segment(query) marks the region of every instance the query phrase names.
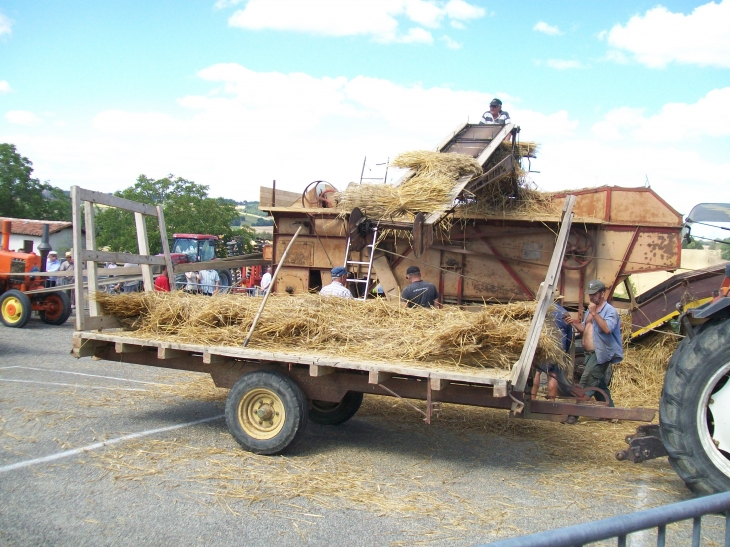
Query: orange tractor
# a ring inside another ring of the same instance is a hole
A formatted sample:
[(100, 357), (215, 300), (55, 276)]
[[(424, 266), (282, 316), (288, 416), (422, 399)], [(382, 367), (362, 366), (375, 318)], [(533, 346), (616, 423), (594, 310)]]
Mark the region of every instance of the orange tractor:
[(0, 320), (6, 327), (23, 328), (31, 317), (31, 311), (38, 311), (42, 321), (49, 324), (58, 325), (63, 324), (71, 314), (71, 302), (65, 291), (44, 289), (45, 277), (32, 274), (45, 271), (46, 255), (50, 247), (47, 243), (47, 233), (44, 229), (45, 251), (39, 255), (33, 252), (17, 252), (9, 250), (9, 241), (11, 230), (11, 221), (5, 219), (2, 223), (2, 247), (0, 247)]

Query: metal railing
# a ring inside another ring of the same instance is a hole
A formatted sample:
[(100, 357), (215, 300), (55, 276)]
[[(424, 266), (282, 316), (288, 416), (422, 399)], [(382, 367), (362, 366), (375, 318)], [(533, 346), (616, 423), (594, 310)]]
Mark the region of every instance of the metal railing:
[(606, 519), (485, 544), (477, 547), (550, 547), (581, 547), (587, 543), (616, 538), (618, 547), (625, 547), (628, 534), (657, 527), (657, 547), (665, 547), (667, 524), (693, 519), (691, 547), (699, 547), (701, 536), (701, 519), (704, 514), (725, 513), (724, 547), (730, 547), (730, 492), (727, 492)]

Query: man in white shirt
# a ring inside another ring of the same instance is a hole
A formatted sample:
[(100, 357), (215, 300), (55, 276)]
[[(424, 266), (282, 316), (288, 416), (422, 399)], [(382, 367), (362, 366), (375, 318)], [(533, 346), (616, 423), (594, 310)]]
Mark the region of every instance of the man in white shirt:
[[(56, 251), (50, 251), (48, 254), (46, 264), (46, 272), (52, 272), (59, 271), (61, 267), (61, 264), (58, 259)], [(51, 276), (47, 278), (45, 285), (46, 288), (55, 287), (57, 283), (57, 276)]]
[(502, 101), (495, 97), (490, 103), (488, 111), (484, 113), (483, 118), (480, 124), (493, 124), (504, 125), (512, 122), (508, 112), (502, 110)]
[(200, 270), (198, 276), (201, 291), (204, 295), (211, 296), (215, 294), (219, 291), (220, 283), (220, 278), (217, 270)]
[(328, 285), (322, 288), (319, 295), (328, 297), (333, 296), (348, 299), (353, 299), (352, 293), (346, 287), (347, 271), (344, 267), (341, 266), (331, 269), (332, 282)]
[(265, 294), (269, 289), (271, 283), (272, 275), (272, 266), (267, 266), (263, 275), (260, 282), (260, 294)]

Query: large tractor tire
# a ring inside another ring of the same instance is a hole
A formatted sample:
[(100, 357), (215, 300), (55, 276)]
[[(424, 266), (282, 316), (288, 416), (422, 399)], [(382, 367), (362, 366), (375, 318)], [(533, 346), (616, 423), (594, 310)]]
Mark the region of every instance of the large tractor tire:
[(65, 292), (59, 291), (48, 294), (42, 298), (42, 303), (47, 305), (48, 309), (39, 311), (42, 322), (53, 325), (60, 325), (65, 323), (71, 314), (71, 303), (69, 298)]
[(31, 302), (28, 296), (22, 292), (14, 289), (11, 289), (0, 295), (0, 319), (5, 326), (13, 328), (21, 328), (25, 326), (30, 318), (31, 314)]
[(347, 392), (345, 396), (339, 403), (312, 400), (309, 412), (309, 420), (320, 425), (338, 425), (347, 421), (355, 415), (361, 406), (363, 399), (363, 394), (359, 392)]
[(730, 490), (730, 319), (714, 324), (708, 325), (692, 339), (688, 337), (684, 339), (671, 358), (665, 380), (660, 405), (660, 426), (661, 436), (669, 457), (669, 462), (691, 491), (699, 495), (706, 495)]
[(280, 453), (298, 441), (306, 428), (308, 418), (306, 397), (299, 386), (286, 375), (277, 371), (262, 370), (249, 373), (240, 378), (231, 389), (226, 401), (225, 413), (227, 425), (232, 435), (244, 449), (257, 454), (271, 455)]

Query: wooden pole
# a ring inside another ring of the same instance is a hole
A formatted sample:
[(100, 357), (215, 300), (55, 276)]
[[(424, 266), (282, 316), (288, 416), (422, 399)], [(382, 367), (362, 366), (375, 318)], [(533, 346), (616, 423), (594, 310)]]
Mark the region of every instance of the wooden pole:
[(243, 348), (247, 346), (258, 322), (268, 299), (270, 295), (279, 272), (294, 242), (297, 238), (303, 227), (304, 226), (300, 226), (287, 246), (276, 268), (259, 309), (253, 321), (243, 345)]

